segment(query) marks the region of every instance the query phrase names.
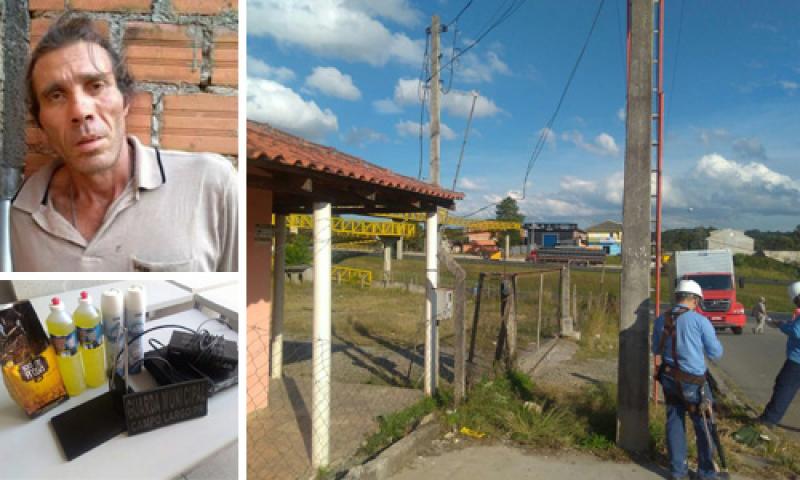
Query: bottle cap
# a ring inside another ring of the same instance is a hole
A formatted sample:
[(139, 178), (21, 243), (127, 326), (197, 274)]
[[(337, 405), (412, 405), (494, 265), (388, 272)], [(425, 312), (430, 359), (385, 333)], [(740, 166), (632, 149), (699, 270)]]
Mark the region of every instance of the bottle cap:
[(53, 306), (57, 306), (61, 304), (59, 297), (53, 297), (51, 301), (51, 305)]
[(90, 302), (91, 302), (91, 299), (87, 291), (81, 291), (80, 294), (79, 301), (83, 303)]

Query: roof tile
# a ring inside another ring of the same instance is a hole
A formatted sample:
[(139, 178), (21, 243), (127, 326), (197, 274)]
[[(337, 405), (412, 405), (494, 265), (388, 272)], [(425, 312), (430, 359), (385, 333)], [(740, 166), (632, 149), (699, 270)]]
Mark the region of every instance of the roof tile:
[(339, 176), (347, 177), (374, 184), (383, 185), (402, 190), (410, 191), (448, 200), (463, 200), (463, 193), (451, 191), (413, 178), (401, 175), (393, 171), (339, 151), (333, 148), (320, 145), (282, 131), (266, 124), (248, 121), (247, 134), (247, 158), (265, 158), (269, 161), (320, 171)]

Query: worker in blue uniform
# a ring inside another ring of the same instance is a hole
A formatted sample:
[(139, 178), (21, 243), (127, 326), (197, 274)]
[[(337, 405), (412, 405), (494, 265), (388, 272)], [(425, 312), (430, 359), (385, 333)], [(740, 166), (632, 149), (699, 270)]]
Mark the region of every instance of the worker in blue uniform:
[(714, 449), (712, 440), (702, 414), (702, 410), (709, 407), (712, 400), (711, 391), (707, 381), (705, 357), (714, 360), (721, 358), (723, 349), (709, 320), (695, 311), (704, 294), (698, 283), (691, 280), (681, 280), (675, 291), (675, 306), (656, 319), (652, 339), (652, 350), (658, 365), (656, 377), (663, 387), (666, 405), (666, 433), (671, 475), (676, 480), (689, 479), (685, 417), (688, 412), (694, 426), (698, 455), (697, 479), (718, 479), (712, 459)]

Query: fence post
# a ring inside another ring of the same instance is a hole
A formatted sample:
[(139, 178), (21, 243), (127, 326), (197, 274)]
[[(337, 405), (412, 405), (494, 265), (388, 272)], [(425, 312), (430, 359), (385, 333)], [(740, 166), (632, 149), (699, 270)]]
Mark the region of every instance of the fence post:
[(448, 249), (443, 242), (439, 249), (439, 259), (445, 266), (455, 277), (454, 308), (453, 316), (454, 324), (454, 339), (455, 343), (454, 348), (454, 398), (456, 405), (460, 404), (464, 400), (466, 393), (466, 341), (465, 309), (466, 305), (465, 286), (465, 271), (461, 268), (450, 254)]
[(577, 304), (577, 297), (576, 284), (573, 284), (571, 301), (572, 299), (572, 314), (574, 325), (577, 329), (578, 325)]
[(511, 291), (507, 329), (508, 341), (508, 345), (507, 370), (513, 370), (516, 363), (517, 335), (517, 275), (512, 273), (511, 280)]
[(482, 271), (479, 275), (473, 320), (468, 361), (471, 365), (474, 361), (474, 356), (476, 344), (476, 340), (480, 311), (482, 292), (485, 275)]
[(511, 309), (509, 303), (511, 295), (511, 286), (508, 279), (505, 275), (501, 278), (499, 291), (500, 297), (501, 319), (501, 323), (497, 341), (496, 344), (495, 361), (499, 361), (504, 357), (502, 356), (508, 352), (508, 348), (506, 344), (508, 340), (508, 323)]
[(570, 314), (571, 307), (570, 302), (570, 270), (567, 266), (561, 268), (560, 297), (560, 313), (561, 317), (560, 321), (561, 327), (561, 336), (566, 337), (579, 337), (576, 331), (575, 333), (573, 319)]
[(542, 316), (543, 287), (543, 280), (544, 274), (540, 274), (540, 284), (538, 302), (538, 309), (537, 332), (537, 353), (540, 347), (540, 336)]

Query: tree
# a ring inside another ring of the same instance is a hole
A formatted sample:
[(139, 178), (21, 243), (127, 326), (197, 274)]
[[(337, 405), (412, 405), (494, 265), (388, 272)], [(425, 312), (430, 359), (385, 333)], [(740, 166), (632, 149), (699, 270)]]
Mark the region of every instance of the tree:
[[(496, 207), (496, 220), (510, 221), (522, 223), (524, 219), (524, 215), (520, 213), (518, 205), (515, 199), (509, 196), (501, 201)], [(516, 246), (522, 243), (519, 229), (507, 231), (507, 233), (510, 237), (509, 241), (511, 245)]]
[(509, 196), (503, 199), (496, 207), (496, 219), (499, 220), (522, 222), (524, 215), (519, 212), (519, 208), (516, 200)]

